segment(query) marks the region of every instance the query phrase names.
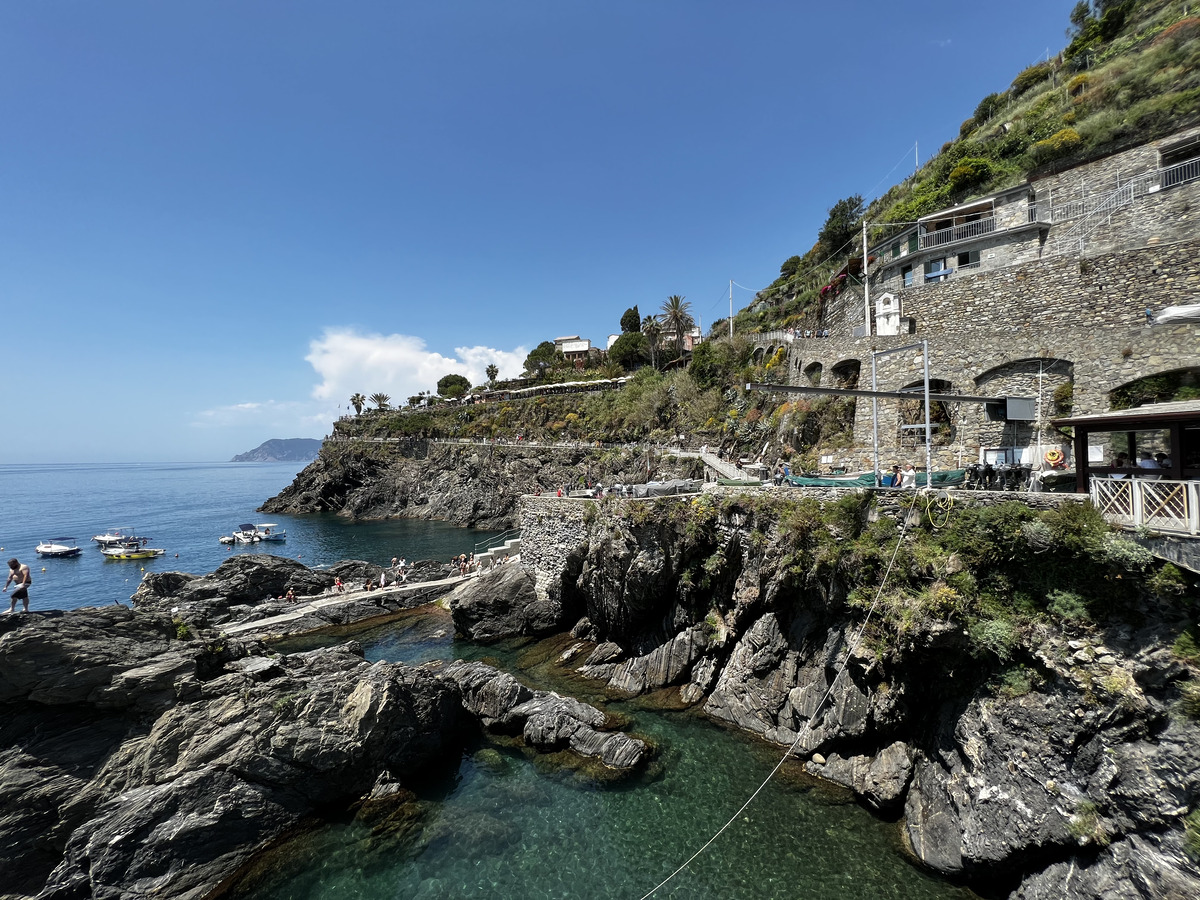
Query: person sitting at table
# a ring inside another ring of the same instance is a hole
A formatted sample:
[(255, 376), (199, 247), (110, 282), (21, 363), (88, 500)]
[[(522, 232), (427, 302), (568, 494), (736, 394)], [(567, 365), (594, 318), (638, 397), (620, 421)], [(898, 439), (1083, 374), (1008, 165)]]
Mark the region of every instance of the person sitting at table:
[(1149, 451), (1141, 451), (1139, 456), (1138, 467), (1146, 469), (1156, 469), (1160, 468)]
[(1122, 452), (1117, 454), (1113, 462), (1113, 467), (1118, 468), (1129, 467), (1129, 461), (1126, 453)]

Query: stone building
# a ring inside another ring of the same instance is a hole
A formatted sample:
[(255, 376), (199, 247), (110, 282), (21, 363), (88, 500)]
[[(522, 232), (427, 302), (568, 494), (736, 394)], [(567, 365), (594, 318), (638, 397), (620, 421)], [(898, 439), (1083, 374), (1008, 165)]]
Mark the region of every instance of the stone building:
[[(1039, 463), (1048, 449), (1071, 453), (1070, 441), (1049, 426), (1054, 416), (1108, 411), (1113, 390), (1150, 376), (1200, 371), (1200, 323), (1151, 325), (1152, 314), (1166, 307), (1200, 301), (1200, 127), (1080, 166), (1041, 177), (1000, 192), (932, 214), (872, 247), (865, 293), (861, 277), (846, 279), (826, 304), (814, 337), (780, 333), (756, 336), (756, 357), (768, 360), (780, 346), (786, 346), (788, 384), (870, 388), (873, 354), (924, 340), (929, 341), (931, 388), (938, 393), (995, 397), (1010, 395), (1035, 398), (1034, 415), (1029, 421), (1005, 421), (981, 403), (933, 403), (935, 466), (956, 467), (978, 460)], [(923, 410), (920, 401), (879, 400), (878, 426), (884, 460), (924, 459)], [(871, 400), (856, 400), (852, 444), (817, 448), (827, 465), (857, 469), (870, 466), (874, 423)], [(879, 390), (900, 390), (924, 385), (920, 350), (876, 358), (876, 378)]]

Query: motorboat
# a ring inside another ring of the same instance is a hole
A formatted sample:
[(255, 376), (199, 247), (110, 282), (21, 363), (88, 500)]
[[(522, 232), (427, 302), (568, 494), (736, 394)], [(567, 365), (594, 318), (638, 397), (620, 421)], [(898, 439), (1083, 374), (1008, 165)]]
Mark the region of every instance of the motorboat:
[(278, 526), (276, 523), (260, 523), (255, 526), (255, 531), (259, 541), (274, 542), (281, 542), (286, 540), (286, 531)]
[(235, 542), (247, 544), (255, 543), (261, 540), (254, 524), (248, 523), (239, 525), (233, 532), (232, 536)]
[(144, 545), (149, 543), (149, 538), (133, 535), (133, 528), (114, 528), (107, 532), (93, 536), (92, 541), (96, 542), (101, 549), (127, 545), (136, 543)]
[(35, 549), (39, 556), (57, 558), (78, 556), (82, 552), (74, 537), (56, 537), (39, 543)]
[(146, 547), (139, 543), (128, 543), (130, 544), (102, 548), (101, 551), (106, 559), (119, 560), (141, 560), (154, 558), (164, 555), (166, 549)]

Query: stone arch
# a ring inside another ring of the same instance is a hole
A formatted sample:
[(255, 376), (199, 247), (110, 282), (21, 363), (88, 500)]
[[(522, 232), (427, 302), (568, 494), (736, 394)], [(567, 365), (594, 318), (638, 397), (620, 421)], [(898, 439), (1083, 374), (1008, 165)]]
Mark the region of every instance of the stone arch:
[[(903, 447), (914, 447), (924, 442), (923, 429), (915, 428), (925, 422), (924, 403), (924, 379), (903, 386), (900, 390), (914, 390), (914, 399), (899, 400), (897, 404), (898, 420), (898, 444)], [(937, 446), (945, 446), (954, 442), (958, 434), (956, 408), (960, 404), (952, 404), (946, 401), (930, 399), (931, 442)], [(952, 393), (954, 389), (952, 382), (942, 379), (929, 379), (930, 393)]]
[(1200, 367), (1177, 368), (1139, 377), (1115, 386), (1108, 393), (1110, 409), (1130, 408), (1153, 403), (1200, 399)]
[(832, 371), (835, 387), (845, 389), (854, 389), (858, 387), (859, 378), (861, 370), (861, 361), (857, 359), (847, 359), (839, 362), (833, 366)]
[(751, 356), (751, 362), (755, 365), (762, 365), (765, 358), (765, 349), (762, 345), (755, 347), (755, 348)]
[(1016, 461), (1016, 449), (1062, 445), (1067, 450), (1063, 436), (1055, 431), (1050, 423), (1053, 418), (1071, 414), (1074, 402), (1075, 363), (1070, 359), (1046, 356), (1029, 356), (1006, 361), (983, 371), (974, 378), (978, 394), (999, 397), (1014, 396), (1035, 398), (1036, 413), (1033, 421), (1007, 421), (990, 415), (983, 405), (969, 405), (964, 412), (964, 429), (977, 438), (980, 447), (1015, 451), (1009, 454), (1010, 461)]
[(823, 367), (822, 363), (818, 361), (814, 361), (804, 368), (803, 373), (812, 386), (820, 386), (823, 371)]

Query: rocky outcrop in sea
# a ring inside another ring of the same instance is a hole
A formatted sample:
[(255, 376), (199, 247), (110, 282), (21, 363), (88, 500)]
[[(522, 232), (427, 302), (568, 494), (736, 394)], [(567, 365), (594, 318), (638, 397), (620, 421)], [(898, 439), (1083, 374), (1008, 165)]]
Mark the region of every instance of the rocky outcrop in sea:
[(392, 443), (346, 440), (326, 443), (317, 459), (298, 474), (294, 482), (262, 506), (262, 512), (291, 514), (329, 511), (359, 519), (398, 517), (444, 520), (458, 525), (488, 528), (507, 528), (516, 524), (520, 497), (525, 494), (555, 494), (558, 489), (576, 490), (588, 484), (645, 483), (651, 473), (656, 477), (684, 477), (696, 475), (696, 462), (665, 457), (643, 449), (599, 449), (575, 446), (522, 446), (518, 444), (443, 443), (423, 440), (400, 439)]

